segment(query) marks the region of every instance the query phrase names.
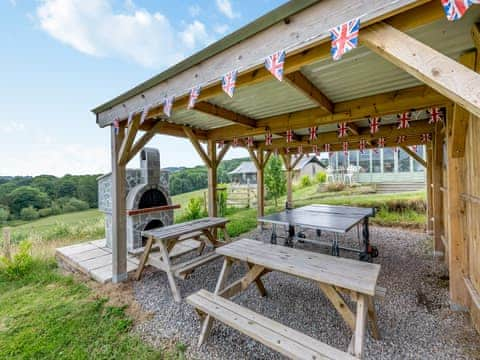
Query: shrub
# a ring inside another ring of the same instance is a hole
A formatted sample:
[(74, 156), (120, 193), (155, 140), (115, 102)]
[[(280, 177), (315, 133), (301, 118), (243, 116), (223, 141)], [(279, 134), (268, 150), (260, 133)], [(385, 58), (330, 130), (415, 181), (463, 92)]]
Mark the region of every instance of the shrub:
[(84, 201), (80, 200), (76, 198), (70, 198), (63, 206), (63, 212), (73, 212), (87, 210), (89, 207), (88, 203)]
[(21, 209), (20, 216), (22, 220), (31, 221), (29, 220), (34, 220), (39, 218), (39, 214), (38, 210), (37, 210), (31, 206)]
[(218, 215), (222, 217), (226, 215), (227, 205), (227, 191), (225, 190), (223, 190), (218, 192)]
[(324, 172), (318, 172), (315, 176), (315, 182), (316, 182), (320, 184), (325, 183), (326, 181), (326, 173)]
[(327, 186), (327, 191), (330, 192), (336, 192), (343, 191), (345, 188), (345, 184), (341, 183), (329, 183)]
[(9, 259), (5, 257), (0, 257), (0, 272), (4, 273), (8, 278), (12, 279), (19, 278), (23, 276), (28, 273), (31, 268), (33, 264), (33, 259), (31, 255), (31, 243), (27, 241), (24, 241), (20, 243), (17, 253), (13, 257), (13, 259)]
[(53, 212), (52, 208), (43, 208), (45, 209), (41, 209), (37, 212), (39, 212), (39, 216), (42, 217), (47, 217), (52, 215), (53, 213)]
[(8, 219), (10, 214), (8, 209), (0, 207), (0, 223), (6, 222)]
[(203, 209), (203, 199), (200, 197), (195, 197), (190, 199), (185, 210), (185, 217), (187, 220), (191, 220), (198, 219), (202, 217), (204, 212)]
[(311, 186), (312, 184), (311, 178), (307, 175), (304, 175), (300, 180), (300, 185), (302, 188)]

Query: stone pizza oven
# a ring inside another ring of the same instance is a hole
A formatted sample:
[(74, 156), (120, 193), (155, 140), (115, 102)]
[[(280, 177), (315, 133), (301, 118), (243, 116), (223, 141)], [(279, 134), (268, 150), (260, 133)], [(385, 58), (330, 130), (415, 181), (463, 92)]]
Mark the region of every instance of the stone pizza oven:
[[(173, 224), (173, 209), (179, 206), (172, 206), (168, 184), (168, 172), (160, 170), (160, 154), (158, 150), (153, 148), (143, 148), (140, 154), (140, 169), (127, 169), (126, 174), (126, 208), (127, 218), (126, 222), (127, 230), (127, 249), (131, 251), (144, 246), (146, 239), (141, 237), (141, 231), (149, 229)], [(112, 214), (111, 173), (98, 178), (99, 205), (99, 209), (105, 213), (106, 244), (110, 247), (112, 239)]]

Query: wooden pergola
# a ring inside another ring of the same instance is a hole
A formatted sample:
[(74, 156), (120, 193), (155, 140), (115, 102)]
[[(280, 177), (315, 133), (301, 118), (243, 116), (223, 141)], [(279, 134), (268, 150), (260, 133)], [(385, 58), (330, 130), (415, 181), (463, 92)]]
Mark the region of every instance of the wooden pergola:
[[(332, 151), (341, 151), (343, 142), (348, 141), (350, 150), (358, 149), (361, 140), (366, 140), (367, 148), (376, 148), (380, 137), (384, 138), (386, 147), (398, 146), (397, 137), (405, 135), (407, 139), (399, 146), (427, 168), (428, 228), (433, 234), (434, 254), (445, 257), (450, 273), (450, 296), (453, 309), (470, 311), (476, 326), (480, 327), (480, 167), (480, 83), (478, 50), (480, 46), (480, 6), (473, 5), (460, 21), (448, 22), (440, 1), (412, 0), (387, 1), (305, 0), (288, 3), (151, 79), (93, 110), (100, 127), (111, 126), (113, 196), (113, 281), (118, 282), (126, 279), (126, 247), (124, 183), (126, 164), (157, 134), (188, 138), (208, 169), (208, 210), (210, 217), (217, 214), (216, 200), (217, 167), (235, 139), (254, 138), (253, 146), (246, 147), (257, 168), (258, 214), (264, 213), (264, 167), (273, 150), (279, 152), (284, 160), (288, 179), (288, 201), (292, 202), (292, 170), (295, 165), (292, 154), (300, 144), (306, 153), (329, 143)], [(361, 17), (360, 46), (337, 61), (331, 61), (328, 29), (356, 17)], [(264, 58), (281, 49), (287, 50), (283, 81), (279, 82), (263, 66)], [(220, 79), (226, 72), (239, 69), (234, 98), (230, 98), (222, 91)], [(427, 161), (421, 159), (407, 147), (421, 144), (422, 134), (431, 134), (432, 140), (427, 143)], [(431, 124), (426, 109), (439, 107), (445, 110), (444, 122)], [(398, 129), (396, 114), (410, 111), (413, 115), (409, 128)], [(201, 93), (194, 109), (187, 109), (190, 88), (201, 85)], [(378, 133), (371, 136), (367, 118), (381, 116), (382, 122)], [(172, 115), (167, 117), (161, 104), (165, 96), (175, 96)], [(348, 122), (348, 138), (339, 138), (336, 128), (339, 122)], [(313, 126), (318, 128), (318, 138), (310, 142), (307, 129)], [(287, 143), (285, 137), (288, 130), (294, 130), (294, 141)], [(141, 124), (141, 115), (145, 105), (150, 105), (145, 121)], [(272, 145), (265, 145), (266, 132), (273, 134)], [(115, 119), (121, 120), (118, 135), (112, 125)], [(130, 112), (135, 112), (128, 127), (127, 120)], [(226, 144), (218, 150), (218, 142)]]

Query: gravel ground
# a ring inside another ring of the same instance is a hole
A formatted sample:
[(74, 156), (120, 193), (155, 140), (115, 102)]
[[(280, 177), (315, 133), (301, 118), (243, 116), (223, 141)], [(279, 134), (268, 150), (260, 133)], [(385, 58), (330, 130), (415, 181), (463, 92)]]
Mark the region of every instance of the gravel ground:
[[(448, 284), (447, 271), (442, 262), (435, 260), (429, 255), (429, 241), (424, 234), (398, 229), (371, 227), (372, 244), (377, 244), (380, 254), (374, 261), (382, 265), (379, 285), (388, 289), (385, 299), (377, 301), (377, 310), (382, 340), (376, 341), (368, 335), (364, 359), (480, 359), (480, 338), (464, 314), (451, 312), (448, 305)], [(167, 279), (163, 272), (151, 272), (135, 285), (135, 298), (146, 310), (155, 313), (152, 319), (140, 325), (136, 329), (146, 341), (156, 346), (162, 346), (167, 341), (176, 340), (188, 345), (187, 357), (197, 359), (283, 359), (280, 355), (234, 330), (216, 322), (206, 344), (200, 348), (195, 347), (200, 331), (200, 324), (194, 310), (184, 302), (178, 304), (174, 302), (169, 289)], [(340, 349), (346, 350), (351, 333), (333, 307), (313, 283), (278, 273), (270, 273), (263, 278), (268, 295), (265, 299), (260, 297), (254, 285), (235, 298), (235, 302)], [(202, 288), (213, 291), (221, 266), (221, 259), (198, 269), (186, 280), (177, 282), (184, 297)], [(267, 241), (269, 233), (256, 230), (242, 236)], [(229, 281), (241, 276), (245, 270), (243, 266), (235, 266)], [(327, 251), (315, 245), (304, 243), (295, 246), (315, 251)], [(342, 244), (357, 244), (356, 233), (352, 231)]]

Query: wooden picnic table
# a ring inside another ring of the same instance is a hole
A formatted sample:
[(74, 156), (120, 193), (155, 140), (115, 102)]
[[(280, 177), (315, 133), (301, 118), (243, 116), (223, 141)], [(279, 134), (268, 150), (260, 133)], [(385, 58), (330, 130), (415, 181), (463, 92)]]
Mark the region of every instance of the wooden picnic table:
[[(230, 240), (226, 227), (229, 220), (224, 218), (210, 217), (147, 230), (142, 232), (142, 236), (147, 237), (147, 242), (144, 248), (136, 274), (136, 280), (140, 279), (145, 265), (149, 264), (165, 272), (166, 272), (170, 287), (175, 301), (181, 302), (181, 294), (176, 284), (175, 277), (183, 279), (197, 267), (201, 266), (221, 256), (222, 255), (212, 251), (202, 256), (203, 249), (208, 245), (213, 248), (217, 247), (224, 244), (216, 239), (216, 229), (222, 229), (226, 243)], [(199, 256), (187, 261), (173, 265), (171, 261), (171, 252), (175, 245), (181, 242), (193, 238), (201, 242)], [(158, 248), (160, 257), (150, 257), (151, 252), (154, 247)]]
[[(248, 239), (242, 239), (216, 249), (217, 253), (225, 256), (214, 294), (202, 290), (188, 297), (187, 301), (197, 309), (203, 320), (199, 342), (200, 346), (209, 334), (213, 317), (263, 343), (286, 356), (303, 359), (329, 359), (361, 357), (363, 353), (365, 336), (367, 325), (367, 315), (370, 319), (371, 331), (374, 338), (379, 338), (374, 301), (374, 295), (383, 295), (384, 290), (377, 287), (380, 265), (275, 245)], [(267, 295), (261, 277), (272, 271), (278, 271), (315, 282), (331, 302), (353, 333), (347, 354), (330, 346), (227, 300), (248, 288), (251, 284), (255, 284), (262, 296)], [(246, 263), (249, 270), (242, 278), (228, 285), (226, 283), (231, 266), (237, 261)], [(347, 294), (356, 304), (356, 313), (352, 311), (343, 298)]]

